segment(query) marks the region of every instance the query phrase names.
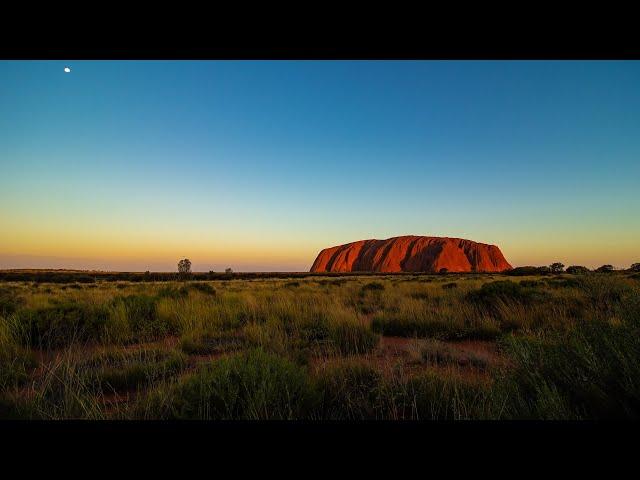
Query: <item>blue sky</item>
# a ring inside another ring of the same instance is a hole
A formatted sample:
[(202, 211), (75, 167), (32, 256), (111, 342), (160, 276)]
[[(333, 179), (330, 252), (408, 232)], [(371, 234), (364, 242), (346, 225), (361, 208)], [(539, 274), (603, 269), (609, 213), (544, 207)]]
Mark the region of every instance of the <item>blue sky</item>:
[(59, 265), (103, 269), (173, 270), (178, 259), (188, 255), (197, 270), (308, 270), (320, 248), (362, 239), (414, 234), (461, 237), (499, 245), (512, 265), (544, 264), (557, 260), (594, 266), (609, 262), (621, 267), (640, 260), (637, 180), (640, 176), (640, 62), (624, 62), (276, 61), (161, 61), (0, 61), (0, 222), (7, 227), (0, 240), (0, 268)]

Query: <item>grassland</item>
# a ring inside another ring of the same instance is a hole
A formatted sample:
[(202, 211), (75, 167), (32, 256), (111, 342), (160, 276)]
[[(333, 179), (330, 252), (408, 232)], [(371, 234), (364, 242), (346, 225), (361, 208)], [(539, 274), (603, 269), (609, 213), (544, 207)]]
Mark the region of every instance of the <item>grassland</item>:
[(111, 277), (67, 276), (62, 282), (41, 276), (5, 278), (0, 283), (0, 419), (300, 419), (304, 420), (559, 419), (640, 418), (640, 281), (636, 275), (617, 273), (531, 276), (473, 275), (225, 276), (218, 274), (185, 282), (142, 275), (130, 281)]

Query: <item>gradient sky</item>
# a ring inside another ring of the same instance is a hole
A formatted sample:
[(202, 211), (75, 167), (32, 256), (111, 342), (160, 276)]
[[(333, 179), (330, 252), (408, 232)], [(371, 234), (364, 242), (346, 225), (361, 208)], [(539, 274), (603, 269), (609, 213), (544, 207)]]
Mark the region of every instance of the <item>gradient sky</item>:
[(195, 271), (233, 269), (239, 271), (308, 270), (320, 248), (362, 239), (383, 238), (407, 234), (460, 237), (498, 245), (512, 265), (542, 265), (557, 261), (594, 267), (608, 262), (622, 268), (640, 260), (640, 62), (624, 62), (281, 61), (0, 61), (0, 268), (54, 267), (124, 270), (175, 270), (179, 258), (190, 257)]

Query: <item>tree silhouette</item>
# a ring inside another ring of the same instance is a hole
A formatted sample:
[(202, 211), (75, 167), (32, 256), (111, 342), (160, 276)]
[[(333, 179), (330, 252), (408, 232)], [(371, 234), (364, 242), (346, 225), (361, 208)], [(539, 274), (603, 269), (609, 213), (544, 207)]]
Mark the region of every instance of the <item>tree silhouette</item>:
[(635, 272), (640, 272), (640, 263), (634, 263), (630, 266), (629, 270)]
[(552, 263), (549, 267), (552, 273), (562, 273), (564, 269), (564, 264), (563, 264), (559, 262), (554, 262), (556, 263)]
[(581, 274), (589, 272), (589, 268), (582, 266), (578, 266), (575, 265), (567, 267), (566, 272), (570, 274)]
[(615, 269), (614, 268), (612, 265), (606, 264), (608, 265), (603, 265), (596, 270), (596, 272), (611, 272)]
[(191, 262), (190, 260), (185, 258), (185, 259), (180, 260), (178, 263), (178, 273), (182, 276), (188, 276), (191, 272)]

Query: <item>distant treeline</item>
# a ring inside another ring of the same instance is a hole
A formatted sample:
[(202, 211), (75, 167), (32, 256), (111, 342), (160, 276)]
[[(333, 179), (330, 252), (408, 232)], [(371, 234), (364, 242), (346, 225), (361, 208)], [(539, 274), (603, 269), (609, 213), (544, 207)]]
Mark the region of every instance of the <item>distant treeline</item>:
[(325, 277), (396, 275), (434, 275), (426, 273), (414, 272), (391, 273), (369, 272), (348, 272), (340, 273), (336, 272), (322, 273), (300, 272), (235, 272), (231, 273), (217, 272), (195, 272), (191, 273), (163, 272), (147, 272), (143, 273), (127, 272), (81, 272), (59, 271), (0, 271), (0, 281), (15, 281), (45, 283), (93, 283), (97, 281), (155, 282), (184, 280), (197, 281), (206, 281), (242, 279), (246, 280), (275, 278), (280, 279), (302, 278), (318, 276)]
[[(162, 272), (86, 272), (57, 270), (53, 271), (39, 271), (35, 270), (19, 271), (0, 271), (0, 281), (48, 283), (93, 283), (100, 281), (158, 282), (183, 280), (198, 281), (221, 281), (237, 279), (249, 280), (254, 279), (290, 279), (312, 277), (385, 276), (395, 276), (399, 275), (412, 276), (455, 275), (466, 275), (483, 274), (516, 276), (539, 275), (547, 275), (560, 272), (553, 272), (547, 267), (524, 266), (500, 273), (464, 272), (442, 272), (438, 273), (420, 272), (401, 272), (397, 273), (379, 272), (329, 272), (325, 273), (311, 272), (235, 272), (231, 273), (217, 272), (196, 272), (192, 273)], [(587, 268), (574, 266), (566, 269), (563, 273), (578, 274), (591, 272)], [(609, 271), (597, 269), (596, 272)]]

